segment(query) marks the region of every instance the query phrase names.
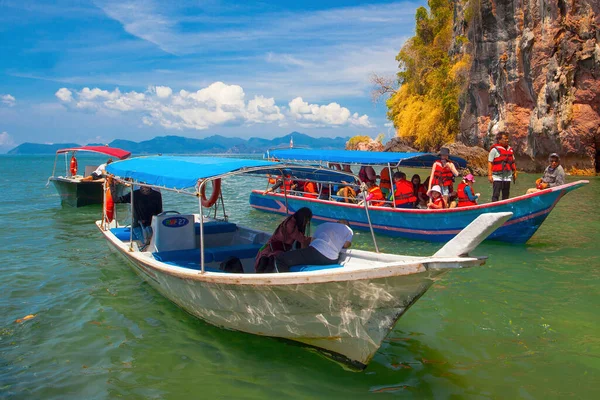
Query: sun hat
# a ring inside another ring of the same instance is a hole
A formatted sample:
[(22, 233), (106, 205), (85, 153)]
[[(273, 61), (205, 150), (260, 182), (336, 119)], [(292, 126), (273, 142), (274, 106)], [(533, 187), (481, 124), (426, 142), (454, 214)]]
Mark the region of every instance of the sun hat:
[(442, 156), (443, 155), (449, 156), (450, 152), (448, 148), (444, 147), (443, 146), (440, 150), (438, 155)]
[(473, 175), (469, 173), (470, 174), (468, 174), (463, 178), (466, 180), (473, 182), (475, 182), (474, 176)]
[(428, 196), (431, 197), (431, 193), (435, 191), (441, 194), (441, 187), (438, 185), (434, 185), (427, 193)]

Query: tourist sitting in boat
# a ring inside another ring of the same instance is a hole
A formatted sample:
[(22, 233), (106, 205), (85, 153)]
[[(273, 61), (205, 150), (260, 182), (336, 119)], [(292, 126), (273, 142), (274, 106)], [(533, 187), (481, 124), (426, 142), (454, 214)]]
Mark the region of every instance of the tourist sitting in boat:
[(480, 196), (480, 193), (473, 193), (473, 189), (472, 185), (475, 181), (473, 174), (467, 174), (463, 179), (461, 183), (459, 184), (457, 192), (458, 200), (458, 207), (463, 207), (477, 205), (477, 201)]
[(411, 182), (407, 181), (406, 176), (404, 172), (399, 171), (394, 173), (393, 177), (395, 190), (393, 196), (393, 200), (396, 208), (414, 208), (417, 198), (414, 194), (413, 186)]
[(428, 209), (446, 209), (446, 202), (442, 195), (442, 190), (439, 185), (434, 185), (427, 193), (430, 199), (428, 205)]
[(359, 204), (364, 204), (364, 200), (366, 200), (370, 206), (386, 206), (386, 199), (383, 194), (380, 188), (374, 182), (370, 182), (366, 184), (368, 189), (367, 194), (365, 199), (359, 202)]
[(385, 167), (381, 170), (380, 175), (380, 188), (386, 198), (391, 194), (392, 186), (390, 178), (390, 168), (386, 167)]
[(92, 172), (90, 176), (85, 177), (80, 180), (84, 181), (89, 181), (102, 179), (103, 177), (106, 173), (106, 166), (111, 163), (113, 162), (112, 158), (109, 158), (106, 163), (99, 165), (96, 170)]
[(375, 171), (372, 166), (361, 166), (360, 170), (359, 171), (359, 177), (360, 181), (366, 184), (370, 183), (368, 182), (376, 183), (378, 177), (375, 172)]
[(347, 220), (339, 220), (336, 222), (328, 222), (317, 226), (309, 246), (305, 248), (278, 254), (275, 258), (275, 268), (276, 272), (289, 272), (290, 267), (298, 265), (326, 265), (337, 264), (341, 250), (350, 247), (353, 236), (353, 232)]
[(303, 196), (307, 198), (318, 198), (319, 194), (318, 188), (316, 183), (311, 181), (306, 181), (304, 184)]
[(417, 208), (427, 208), (427, 204), (429, 199), (427, 195), (427, 186), (421, 183), (421, 179), (419, 174), (414, 174), (411, 179), (411, 182), (413, 186), (413, 193), (417, 199), (415, 206)]
[[(141, 186), (140, 188), (133, 191), (133, 210), (132, 227), (134, 239), (143, 242), (142, 248), (149, 244), (152, 236), (152, 231), (151, 227), (152, 217), (163, 212), (162, 201), (162, 197), (161, 193), (146, 186)], [(131, 203), (131, 192), (126, 194), (112, 199), (114, 203)], [(109, 178), (110, 193), (117, 193), (111, 178)]]
[(565, 173), (563, 168), (560, 164), (560, 156), (556, 153), (552, 153), (549, 157), (549, 164), (545, 169), (543, 177), (536, 180), (536, 187), (527, 190), (527, 194), (534, 193), (544, 189), (562, 185), (565, 183)]
[(458, 206), (458, 195), (457, 191), (452, 191), (454, 192), (451, 192), (446, 203), (448, 209), (449, 208), (457, 208)]
[(353, 187), (349, 186), (343, 186), (336, 192), (336, 196), (338, 197), (337, 201), (349, 203), (356, 203), (356, 191)]
[(307, 225), (309, 224), (312, 217), (312, 212), (308, 207), (303, 207), (288, 217), (278, 226), (273, 234), (264, 246), (259, 251), (255, 259), (255, 271), (258, 273), (267, 273), (274, 272), (274, 261), (277, 254), (292, 250), (295, 243), (301, 248), (307, 247), (310, 242), (310, 237), (306, 236)]
[(439, 153), (440, 159), (435, 162), (432, 166), (431, 173), (431, 178), (428, 189), (431, 190), (434, 185), (438, 185), (440, 187), (442, 195), (446, 202), (449, 195), (453, 190), (454, 177), (460, 175), (453, 162), (449, 160), (449, 149), (445, 147), (441, 148)]
[(279, 192), (283, 193), (285, 187), (285, 191), (288, 195), (293, 190), (297, 189), (297, 183), (291, 179), (291, 174), (285, 174), (285, 177), (283, 178), (280, 177), (276, 178), (276, 183), (265, 191), (264, 194), (273, 193), (279, 189)]

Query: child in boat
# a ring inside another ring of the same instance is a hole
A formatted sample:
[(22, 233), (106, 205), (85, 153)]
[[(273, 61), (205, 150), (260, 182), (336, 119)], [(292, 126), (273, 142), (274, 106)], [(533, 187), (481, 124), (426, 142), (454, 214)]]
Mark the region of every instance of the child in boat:
[[(368, 189), (368, 193), (366, 197), (366, 201), (368, 201), (370, 206), (386, 206), (386, 200), (380, 188), (373, 182), (368, 182), (367, 185)], [(365, 204), (362, 200), (359, 204)]]
[(267, 273), (274, 272), (274, 259), (277, 254), (292, 250), (294, 242), (298, 242), (301, 248), (307, 247), (310, 242), (311, 238), (306, 235), (306, 231), (312, 217), (312, 213), (309, 208), (303, 207), (295, 213), (287, 218), (278, 226), (273, 234), (266, 244), (260, 249), (255, 259), (255, 271), (258, 273)]
[(473, 193), (473, 189), (472, 185), (475, 181), (473, 174), (467, 174), (463, 179), (461, 183), (458, 187), (457, 193), (458, 201), (458, 207), (464, 207), (468, 206), (477, 205), (477, 201), (480, 195), (479, 193)]
[(413, 187), (412, 183), (406, 180), (406, 174), (400, 171), (396, 171), (393, 176), (394, 184), (394, 193), (393, 197), (395, 208), (414, 208), (417, 199), (413, 191)]
[(434, 185), (428, 193), (427, 193), (430, 198), (428, 205), (429, 210), (430, 209), (442, 209), (446, 208), (446, 202), (442, 196), (441, 189), (439, 185)]

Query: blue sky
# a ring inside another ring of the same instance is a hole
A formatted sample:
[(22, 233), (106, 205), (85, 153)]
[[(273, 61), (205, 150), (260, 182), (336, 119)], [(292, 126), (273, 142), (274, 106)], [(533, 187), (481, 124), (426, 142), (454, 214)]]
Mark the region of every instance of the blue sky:
[(164, 135), (176, 135), (199, 138), (215, 134), (243, 137), (276, 137), (295, 130), (315, 136), (335, 136), (393, 134), (385, 117), (385, 104), (372, 104), (370, 76), (374, 73), (391, 77), (398, 70), (395, 57), (405, 40), (414, 34), (414, 10), (427, 2), (347, 1), (260, 2), (127, 0), (67, 1), (0, 0), (0, 152), (24, 142), (54, 143), (65, 142), (108, 142), (117, 138), (138, 141)]

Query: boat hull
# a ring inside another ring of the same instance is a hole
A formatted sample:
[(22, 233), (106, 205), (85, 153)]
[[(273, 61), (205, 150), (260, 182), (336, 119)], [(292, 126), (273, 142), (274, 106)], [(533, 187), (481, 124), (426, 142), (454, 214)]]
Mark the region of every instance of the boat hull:
[(74, 207), (81, 207), (96, 204), (102, 204), (103, 200), (103, 181), (83, 181), (66, 178), (54, 177), (49, 179), (54, 185), (61, 199), (61, 203)]
[(414, 273), (406, 274), (406, 266), (398, 269), (398, 275), (374, 278), (335, 280), (331, 279), (315, 283), (277, 284), (248, 284), (216, 282), (195, 270), (193, 276), (157, 268), (134, 252), (129, 252), (127, 245), (114, 241), (107, 237), (110, 248), (126, 260), (135, 272), (164, 296), (189, 313), (213, 325), (253, 334), (288, 339), (318, 348), (329, 356), (356, 369), (365, 368), (399, 318), (418, 300), (445, 270), (429, 270), (417, 262), (411, 267)]
[[(512, 212), (513, 216), (505, 224), (490, 235), (487, 239), (513, 243), (524, 243), (531, 238), (561, 198), (567, 193), (588, 183), (588, 181), (579, 181), (532, 194), (520, 196), (507, 200), (475, 206), (443, 210), (395, 209), (383, 207), (369, 207), (369, 214), (374, 230), (378, 233), (390, 236), (435, 242), (447, 242), (479, 215), (489, 212)], [(302, 207), (309, 207), (313, 213), (313, 219), (324, 221), (334, 221), (340, 219), (348, 220), (352, 228), (368, 230), (369, 226), (364, 207), (354, 204), (327, 201), (296, 196), (287, 196), (287, 203), (290, 214)], [(250, 205), (258, 210), (286, 215), (286, 199), (283, 194), (265, 194), (261, 191), (254, 190), (250, 196)]]

